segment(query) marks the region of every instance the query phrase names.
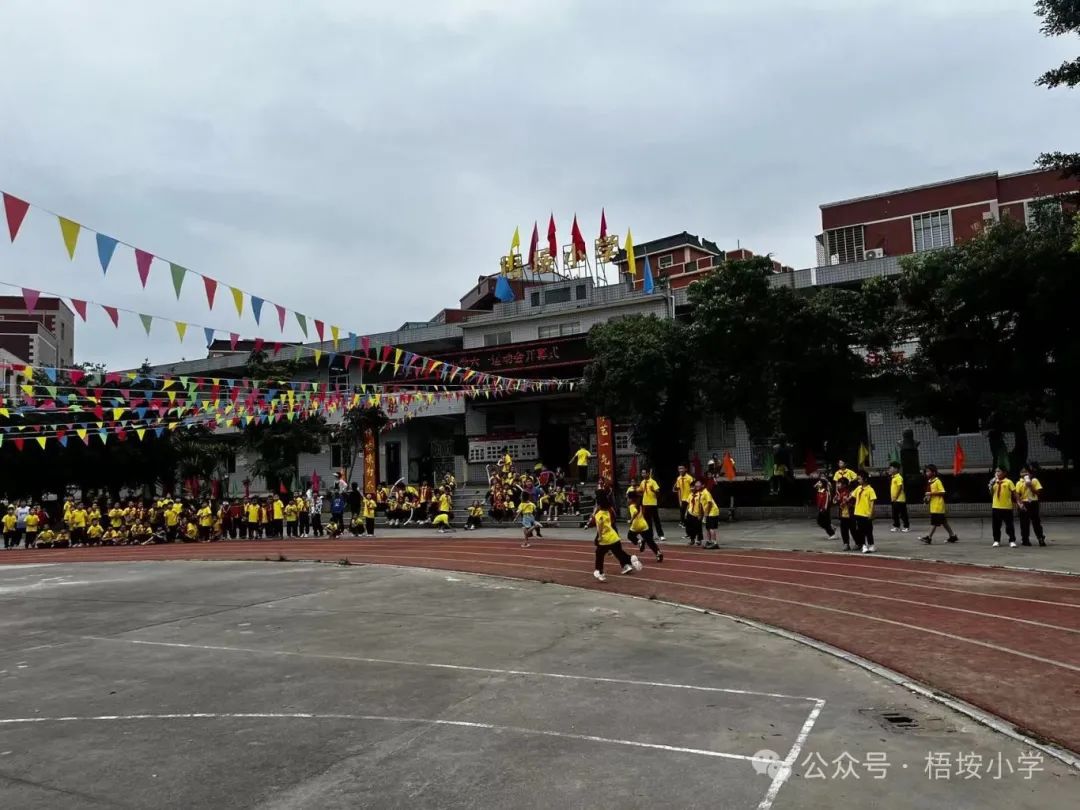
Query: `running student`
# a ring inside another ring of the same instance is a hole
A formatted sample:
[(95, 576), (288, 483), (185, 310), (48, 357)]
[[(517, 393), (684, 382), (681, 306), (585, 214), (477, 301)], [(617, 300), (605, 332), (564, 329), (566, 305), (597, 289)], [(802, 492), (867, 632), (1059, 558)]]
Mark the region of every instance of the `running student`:
[(659, 486), (653, 477), (651, 469), (645, 469), (639, 488), (642, 495), (642, 504), (645, 517), (649, 524), (650, 528), (654, 530), (657, 540), (661, 542), (665, 540), (663, 528), (660, 521), (658, 507), (658, 498)]
[(907, 506), (904, 479), (898, 463), (894, 462), (888, 465), (891, 473), (890, 484), (890, 492), (892, 525), (891, 532), (901, 531), (905, 533), (910, 532), (910, 525)]
[(1013, 513), (1016, 498), (1015, 485), (1007, 476), (1006, 469), (997, 466), (994, 476), (989, 485), (992, 502), (992, 532), (993, 540), (992, 547), (1000, 547), (1002, 525), (1004, 525), (1009, 542), (1010, 547), (1016, 548), (1016, 540)]
[(517, 508), (517, 513), (520, 517), (523, 534), (523, 541), (520, 547), (525, 548), (531, 547), (529, 541), (535, 532), (536, 537), (541, 537), (535, 515), (536, 505), (531, 501), (531, 497), (526, 491), (522, 495), (521, 501)]
[(832, 499), (828, 483), (823, 479), (819, 478), (815, 485), (815, 504), (818, 510), (817, 519), (817, 523), (827, 534), (830, 540), (835, 538), (836, 532), (832, 525), (831, 518), (831, 505)]
[(663, 561), (663, 554), (653, 538), (653, 534), (644, 517), (640, 502), (640, 496), (634, 492), (629, 499), (628, 508), (630, 520), (627, 535), (629, 541), (637, 545), (639, 552), (644, 552), (646, 545), (652, 550), (658, 563)]
[(857, 542), (862, 541), (862, 553), (872, 553), (876, 551), (873, 532), (873, 511), (877, 496), (875, 490), (870, 486), (868, 474), (861, 470), (857, 475), (858, 485), (853, 492), (855, 521), (857, 532)]
[(1019, 507), (1019, 515), (1021, 542), (1023, 546), (1030, 546), (1030, 531), (1033, 527), (1040, 546), (1046, 546), (1045, 537), (1040, 516), (1040, 500), (1043, 487), (1037, 478), (1033, 476), (1030, 468), (1026, 467), (1021, 470), (1021, 476), (1016, 485), (1016, 491)]
[(628, 574), (641, 570), (643, 566), (636, 556), (628, 555), (621, 546), (619, 536), (612, 526), (610, 509), (612, 508), (610, 496), (605, 492), (598, 492), (593, 518), (596, 525), (594, 578), (601, 582), (607, 581), (603, 571), (605, 557), (610, 551), (622, 567), (621, 573)]
[(959, 538), (953, 531), (947, 520), (946, 493), (944, 486), (938, 475), (938, 468), (932, 464), (928, 464), (925, 469), (927, 480), (927, 487), (924, 500), (929, 506), (929, 511), (931, 528), (928, 534), (920, 539), (924, 544), (931, 544), (935, 533), (939, 526), (943, 526), (948, 534), (947, 542), (953, 543), (957, 542)]
[(857, 545), (859, 544), (858, 535), (853, 514), (854, 501), (846, 478), (836, 479), (836, 501), (838, 509), (839, 529), (844, 549), (851, 550), (850, 540), (854, 539)]

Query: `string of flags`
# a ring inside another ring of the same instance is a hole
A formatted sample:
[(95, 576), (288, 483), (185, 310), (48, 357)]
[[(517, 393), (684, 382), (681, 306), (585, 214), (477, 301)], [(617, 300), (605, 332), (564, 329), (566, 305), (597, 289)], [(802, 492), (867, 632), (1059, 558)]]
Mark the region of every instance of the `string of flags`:
[[(189, 276), (201, 278), (208, 309), (213, 311), (220, 289), (227, 289), (238, 317), (242, 318), (246, 309), (251, 312), (256, 326), (261, 327), (264, 308), (273, 308), (281, 335), (290, 320), (294, 321), (306, 340), (310, 338), (309, 328), (313, 328), (320, 344), (329, 344), (333, 348), (293, 346), (296, 359), (307, 353), (313, 354), (317, 366), (324, 354), (332, 360), (340, 355), (347, 368), (349, 363), (359, 359), (381, 370), (391, 367), (403, 376), (430, 377), (438, 373), (441, 379), (451, 382), (460, 377), (462, 381), (522, 391), (557, 390), (563, 386), (563, 380), (528, 380), (492, 375), (430, 358), (391, 345), (372, 346), (369, 338), (349, 331), (344, 339), (341, 327), (310, 316), (204, 274), (115, 237), (94, 230), (74, 220), (9, 193), (0, 191), (10, 241), (15, 241), (31, 209), (57, 218), (62, 243), (69, 259), (73, 260), (84, 232), (93, 235), (98, 261), (104, 275), (116, 264), (118, 246), (130, 251), (134, 267), (143, 288), (156, 267), (167, 265), (177, 301)], [(195, 324), (62, 295), (56, 296), (69, 300), (80, 318), (86, 322), (89, 303), (100, 307), (115, 327), (119, 327), (120, 313), (127, 312), (137, 316), (148, 336), (155, 320), (171, 323), (182, 343), (189, 328)], [(240, 340), (239, 333), (202, 326), (208, 346), (218, 333), (227, 334), (234, 351)], [(28, 311), (33, 312), (43, 291), (22, 287), (22, 294)], [(284, 348), (282, 342), (256, 337), (256, 344), (273, 346), (275, 356)], [(586, 248), (574, 216), (574, 250)], [(556, 244), (553, 215), (549, 227), (549, 244)], [(348, 347), (344, 353), (340, 347), (347, 339)]]

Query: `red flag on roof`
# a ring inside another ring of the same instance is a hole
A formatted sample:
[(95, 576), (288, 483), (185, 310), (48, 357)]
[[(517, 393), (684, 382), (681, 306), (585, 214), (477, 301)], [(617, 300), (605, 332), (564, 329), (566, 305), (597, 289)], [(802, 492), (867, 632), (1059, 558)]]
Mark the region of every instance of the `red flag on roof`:
[(552, 214), (549, 220), (549, 224), (547, 234), (548, 246), (551, 256), (557, 259), (558, 255), (558, 246), (555, 222)]
[(600, 239), (606, 238), (607, 234), (607, 230), (606, 215), (604, 210), (602, 207), (602, 211), (600, 225)]
[(572, 226), (572, 255), (575, 262), (584, 260), (587, 254), (587, 247), (585, 241), (581, 232), (575, 215)]
[(534, 222), (534, 228), (531, 237), (528, 258), (528, 264), (531, 266), (535, 266), (535, 262), (538, 246), (539, 237), (538, 228), (538, 223)]

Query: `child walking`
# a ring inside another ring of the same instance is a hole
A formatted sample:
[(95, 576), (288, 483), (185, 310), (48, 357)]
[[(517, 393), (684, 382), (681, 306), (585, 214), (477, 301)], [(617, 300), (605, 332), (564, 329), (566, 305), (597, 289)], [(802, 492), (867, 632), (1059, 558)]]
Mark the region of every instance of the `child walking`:
[(600, 582), (606, 582), (606, 577), (603, 571), (604, 559), (609, 552), (613, 555), (621, 566), (621, 574), (628, 574), (642, 570), (643, 566), (636, 556), (627, 554), (621, 546), (620, 537), (611, 524), (611, 506), (610, 497), (605, 491), (597, 494), (595, 511), (593, 517), (596, 525), (594, 578)]
[(938, 475), (938, 468), (932, 464), (928, 464), (925, 469), (927, 480), (927, 488), (923, 500), (928, 504), (931, 528), (928, 534), (919, 539), (925, 544), (931, 544), (935, 533), (938, 527), (944, 527), (948, 535), (947, 542), (954, 543), (959, 539), (952, 529), (947, 520), (946, 493), (944, 486)]
[(832, 497), (830, 492), (828, 483), (823, 479), (819, 478), (815, 485), (815, 502), (818, 511), (817, 518), (817, 524), (826, 532), (829, 539), (835, 539), (836, 533), (831, 521), (831, 511)]
[(869, 482), (868, 472), (861, 470), (858, 474), (858, 485), (852, 494), (855, 505), (854, 510), (856, 525), (858, 536), (857, 540), (861, 540), (863, 554), (876, 552), (873, 530), (873, 509), (878, 496)]

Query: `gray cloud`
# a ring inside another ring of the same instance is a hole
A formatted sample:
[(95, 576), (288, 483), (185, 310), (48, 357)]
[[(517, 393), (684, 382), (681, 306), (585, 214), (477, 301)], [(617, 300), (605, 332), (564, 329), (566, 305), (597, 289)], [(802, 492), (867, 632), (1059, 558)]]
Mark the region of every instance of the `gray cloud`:
[[(978, 171), (1024, 169), (1042, 149), (1069, 148), (1080, 121), (1075, 97), (1033, 87), (1035, 75), (1073, 53), (1074, 42), (1044, 40), (1028, 2), (831, 2), (684, 0), (662, 4), (608, 0), (418, 0), (395, 2), (142, 3), (72, 4), (56, 0), (9, 0), (0, 10), (0, 186), (222, 280), (354, 331), (376, 331), (430, 316), (495, 267), (516, 225), (524, 236), (553, 209), (565, 238), (575, 211), (588, 238), (595, 234), (602, 205), (613, 228), (632, 226), (638, 241), (687, 229), (732, 247), (736, 242), (800, 267), (812, 263), (821, 202)], [(104, 279), (86, 236), (73, 267), (62, 250), (55, 222), (31, 215), (16, 246), (0, 246), (0, 280), (63, 292), (248, 334), (256, 331), (249, 314), (238, 324), (227, 297), (208, 315), (195, 279), (175, 303), (165, 266), (156, 265), (147, 291), (139, 289), (130, 255), (120, 253)], [(178, 348), (171, 327), (157, 326), (148, 341), (135, 322), (119, 335), (94, 316), (78, 333), (78, 356), (118, 364), (204, 354), (197, 334)]]

